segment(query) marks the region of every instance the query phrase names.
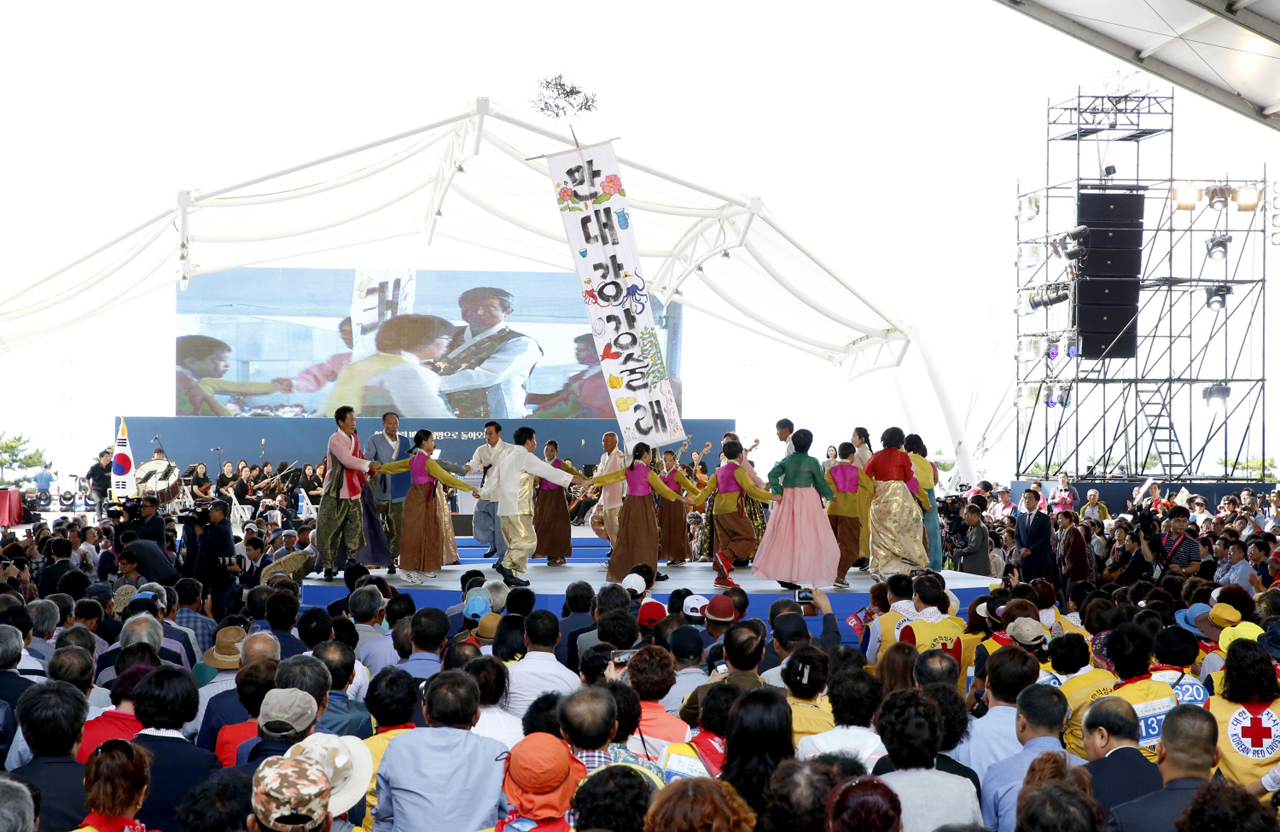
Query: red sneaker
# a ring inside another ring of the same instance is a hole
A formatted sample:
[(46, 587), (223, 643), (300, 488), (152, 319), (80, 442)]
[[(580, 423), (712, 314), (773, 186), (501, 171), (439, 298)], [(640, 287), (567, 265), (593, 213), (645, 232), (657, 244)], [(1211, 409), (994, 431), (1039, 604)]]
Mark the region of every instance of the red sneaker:
[(716, 561), (725, 576), (726, 576), (733, 571), (734, 567), (732, 558), (728, 557), (723, 551), (720, 551), (715, 554)]
[(714, 586), (718, 588), (737, 588), (739, 585), (729, 577), (725, 576), (717, 577), (714, 582)]

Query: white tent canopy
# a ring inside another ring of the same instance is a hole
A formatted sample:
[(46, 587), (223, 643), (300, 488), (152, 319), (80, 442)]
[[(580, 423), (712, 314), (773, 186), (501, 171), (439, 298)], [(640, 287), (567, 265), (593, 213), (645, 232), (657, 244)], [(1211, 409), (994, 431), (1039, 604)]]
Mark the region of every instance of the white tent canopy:
[(1280, 0), (996, 0), (998, 2), (1140, 68), (1273, 129), (1280, 129)]
[[(324, 252), (411, 237), (427, 243), (479, 248), (552, 269), (571, 271), (570, 256), (546, 165), (538, 157), (573, 145), (573, 139), (517, 117), (480, 98), (455, 116), (382, 140), (230, 186), (206, 191), (180, 191), (171, 207), (53, 273), (0, 294), (0, 349), (28, 344), (148, 294), (232, 268), (304, 258)], [(663, 302), (683, 305), (845, 369), (850, 378), (900, 365), (915, 332), (869, 300), (852, 282), (821, 263), (771, 216), (760, 199), (725, 194), (620, 158), (650, 294)], [(928, 358), (924, 355), (956, 448), (960, 478), (973, 482), (974, 469), (961, 427)]]

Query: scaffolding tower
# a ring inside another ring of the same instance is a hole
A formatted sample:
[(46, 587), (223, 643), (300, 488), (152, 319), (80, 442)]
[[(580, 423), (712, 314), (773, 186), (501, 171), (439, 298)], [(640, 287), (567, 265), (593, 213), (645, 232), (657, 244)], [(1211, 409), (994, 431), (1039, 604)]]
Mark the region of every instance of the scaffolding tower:
[[(1265, 456), (1265, 281), (1268, 219), (1280, 226), (1280, 183), (1267, 183), (1265, 168), (1258, 177), (1174, 178), (1174, 99), (1172, 91), (1153, 93), (1111, 85), (1110, 89), (1047, 105), (1046, 186), (1019, 194), (1017, 222), (1016, 371), (1015, 405), (1018, 409), (1017, 475), (1025, 480), (1065, 473), (1082, 480), (1261, 480), (1245, 461)], [(1129, 217), (1105, 213), (1128, 205)]]

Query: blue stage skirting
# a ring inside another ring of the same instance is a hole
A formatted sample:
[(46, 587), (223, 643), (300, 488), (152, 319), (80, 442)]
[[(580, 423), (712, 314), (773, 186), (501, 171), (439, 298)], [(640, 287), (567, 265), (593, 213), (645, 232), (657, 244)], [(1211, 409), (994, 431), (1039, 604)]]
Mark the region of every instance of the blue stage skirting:
[[(864, 609), (869, 602), (869, 594), (853, 592), (833, 592), (828, 595), (842, 635), (842, 643), (857, 647), (858, 642), (846, 619)], [(445, 609), (461, 601), (460, 590), (441, 590), (401, 587), (400, 592), (407, 592), (413, 596), (418, 608), (431, 607)], [(345, 596), (347, 592), (340, 579), (329, 585), (307, 585), (303, 587), (302, 606), (326, 605)], [(768, 621), (769, 606), (775, 601), (793, 597), (789, 594), (772, 594), (754, 593), (749, 596), (748, 616)], [(559, 616), (563, 614), (564, 594), (545, 594), (538, 592), (535, 608), (548, 610)], [(962, 604), (961, 617), (965, 617), (969, 605), (973, 599), (987, 593), (983, 588), (968, 589), (952, 589)], [(654, 597), (666, 605), (670, 590), (678, 588), (677, 577), (665, 583), (674, 585), (662, 587), (668, 592), (656, 592)], [(811, 617), (806, 619), (812, 633), (816, 635), (821, 632), (821, 618)], [(537, 592), (536, 580), (532, 588)]]

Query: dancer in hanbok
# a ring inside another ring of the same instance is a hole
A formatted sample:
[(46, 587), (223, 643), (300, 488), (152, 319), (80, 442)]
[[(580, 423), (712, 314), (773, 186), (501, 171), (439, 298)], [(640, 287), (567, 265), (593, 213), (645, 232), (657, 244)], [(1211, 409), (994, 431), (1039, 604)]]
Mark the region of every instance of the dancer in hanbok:
[(659, 540), (657, 520), (651, 495), (656, 491), (664, 500), (677, 501), (682, 505), (691, 505), (692, 501), (670, 489), (649, 466), (652, 460), (651, 447), (644, 443), (637, 443), (633, 449), (631, 463), (621, 470), (596, 476), (592, 480), (595, 485), (602, 486), (625, 481), (627, 490), (619, 516), (617, 536), (610, 557), (607, 581), (619, 584), (636, 564), (645, 563), (657, 570)]
[(725, 461), (718, 469), (705, 488), (692, 500), (698, 504), (715, 496), (712, 508), (715, 531), (714, 544), (716, 548), (713, 564), (717, 574), (715, 585), (720, 588), (738, 587), (729, 574), (734, 570), (734, 560), (746, 560), (756, 548), (758, 541), (754, 527), (747, 515), (744, 504), (752, 499), (763, 501), (779, 501), (783, 498), (755, 485), (743, 464), (745, 451), (739, 441), (733, 439), (724, 441), (722, 451)]
[(943, 554), (941, 533), (935, 493), (938, 476), (936, 465), (927, 460), (927, 447), (919, 435), (911, 434), (905, 437), (904, 448), (911, 460), (917, 480), (923, 489), (930, 508), (924, 512), (922, 520), (928, 549), (927, 554), (930, 568), (939, 571), (943, 568)]
[(861, 541), (874, 486), (864, 469), (857, 461), (856, 448), (851, 442), (845, 442), (840, 445), (837, 452), (837, 459), (827, 470), (825, 479), (836, 495), (827, 504), (827, 515), (839, 548), (839, 558), (834, 585), (840, 588), (848, 588), (847, 573), (865, 553), (861, 550)]
[[(534, 525), (537, 538), (537, 547), (534, 557), (547, 557), (549, 567), (566, 565), (566, 558), (572, 555), (572, 540), (571, 525), (565, 488), (550, 480), (538, 477), (535, 487), (534, 510)], [(582, 476), (581, 472), (558, 458), (558, 443), (549, 439), (544, 445), (544, 460), (552, 466), (576, 476)]]
[(870, 506), (871, 544), (871, 571), (879, 579), (888, 574), (907, 574), (912, 570), (927, 567), (928, 558), (924, 549), (922, 519), (924, 510), (931, 506), (926, 493), (917, 480), (909, 455), (901, 449), (906, 437), (900, 428), (892, 427), (881, 434), (882, 450), (875, 452), (867, 463), (866, 472), (874, 484), (874, 496)]
[[(658, 520), (660, 536), (659, 546), (660, 558), (666, 560), (669, 566), (682, 566), (690, 562), (693, 556), (688, 526), (688, 513), (686, 505), (676, 501), (662, 500), (659, 505), (659, 515)], [(664, 474), (659, 478), (674, 493), (696, 494), (700, 488), (688, 478), (678, 461), (680, 453), (687, 447), (687, 443), (677, 452), (668, 450), (663, 453)]]
[(401, 543), (400, 569), (406, 581), (420, 584), (426, 579), (435, 578), (447, 559), (454, 536), (442, 485), (469, 491), (478, 498), (478, 491), (443, 469), (431, 456), (436, 447), (432, 431), (421, 429), (414, 434), (414, 449), (409, 457), (382, 465), (382, 473), (393, 474), (408, 471), (412, 478), (412, 484), (405, 499)]
[(827, 483), (820, 462), (808, 454), (813, 439), (811, 431), (802, 428), (788, 436), (794, 451), (773, 467), (769, 474), (770, 490), (781, 497), (779, 504), (772, 509), (764, 536), (760, 541), (752, 567), (753, 576), (778, 581), (786, 590), (797, 590), (801, 585), (820, 586), (829, 584), (838, 567), (840, 551), (829, 521), (823, 510), (822, 498), (831, 499), (836, 495)]

